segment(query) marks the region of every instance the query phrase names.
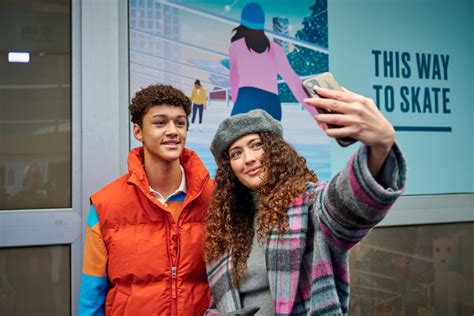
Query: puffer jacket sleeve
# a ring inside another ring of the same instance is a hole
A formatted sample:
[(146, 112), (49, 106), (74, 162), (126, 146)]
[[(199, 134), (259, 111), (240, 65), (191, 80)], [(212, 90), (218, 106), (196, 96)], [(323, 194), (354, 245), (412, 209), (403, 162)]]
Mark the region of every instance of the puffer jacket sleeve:
[(109, 284), (106, 271), (107, 261), (107, 252), (101, 232), (99, 220), (94, 206), (92, 203), (90, 210), (86, 226), (86, 230), (85, 247), (83, 263), (83, 271), (81, 280), (78, 315), (82, 316), (91, 315), (97, 316), (105, 314), (105, 301), (107, 292), (109, 288)]

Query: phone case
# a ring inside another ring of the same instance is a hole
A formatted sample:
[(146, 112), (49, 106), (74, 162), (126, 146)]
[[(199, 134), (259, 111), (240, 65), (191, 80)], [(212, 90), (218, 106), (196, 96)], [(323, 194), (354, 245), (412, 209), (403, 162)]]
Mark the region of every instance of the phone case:
[[(334, 77), (330, 72), (325, 72), (310, 78), (303, 80), (302, 84), (305, 91), (309, 97), (321, 97), (312, 89), (316, 86), (330, 89), (335, 90), (343, 90), (339, 84)], [(357, 141), (353, 138), (347, 137), (342, 138), (336, 138), (336, 140), (341, 147), (347, 147)], [(330, 113), (330, 111), (323, 109), (317, 108), (318, 113)], [(328, 125), (329, 128), (338, 128), (341, 126), (333, 125)]]

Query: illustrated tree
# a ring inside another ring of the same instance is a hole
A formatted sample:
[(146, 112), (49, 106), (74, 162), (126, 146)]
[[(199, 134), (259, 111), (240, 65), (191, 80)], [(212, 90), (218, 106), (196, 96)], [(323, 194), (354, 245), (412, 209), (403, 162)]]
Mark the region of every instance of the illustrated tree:
[[(328, 48), (328, 25), (327, 0), (315, 0), (315, 3), (309, 9), (311, 13), (302, 20), (302, 28), (296, 32), (295, 37), (300, 40), (311, 43), (323, 48)], [(328, 54), (304, 47), (295, 45), (293, 51), (287, 55), (290, 64), (299, 76), (317, 74), (328, 70)], [(281, 83), (278, 88), (281, 102), (297, 102), (286, 83)]]

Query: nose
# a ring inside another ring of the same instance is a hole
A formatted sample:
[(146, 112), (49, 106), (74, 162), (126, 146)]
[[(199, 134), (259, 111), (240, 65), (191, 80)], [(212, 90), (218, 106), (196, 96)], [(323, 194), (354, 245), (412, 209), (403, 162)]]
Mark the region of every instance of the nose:
[(167, 127), (166, 132), (165, 132), (167, 136), (174, 136), (178, 134), (178, 130), (174, 122), (170, 121)]
[(252, 165), (257, 160), (254, 152), (248, 149), (244, 150), (244, 161), (246, 165)]

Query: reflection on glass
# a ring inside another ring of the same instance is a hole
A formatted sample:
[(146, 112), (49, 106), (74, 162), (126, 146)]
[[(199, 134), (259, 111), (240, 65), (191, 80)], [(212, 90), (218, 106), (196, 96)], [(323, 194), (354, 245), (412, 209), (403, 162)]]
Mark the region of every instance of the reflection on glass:
[(474, 223), (431, 225), (417, 226), (381, 228), (374, 229), (364, 241), (353, 249), (350, 257), (351, 279), (351, 298), (350, 315), (474, 315)]
[[(71, 38), (70, 34), (71, 12), (69, 0), (1, 0), (0, 5), (0, 168), (0, 210), (11, 209), (28, 209), (70, 207), (71, 203), (71, 65)], [(10, 53), (29, 53), (29, 61), (17, 62)]]
[(70, 278), (70, 246), (62, 245), (61, 246), (10, 248), (0, 249), (0, 315), (5, 316), (13, 315), (17, 316), (44, 315), (53, 316), (58, 315), (70, 315), (70, 307), (71, 285)]

